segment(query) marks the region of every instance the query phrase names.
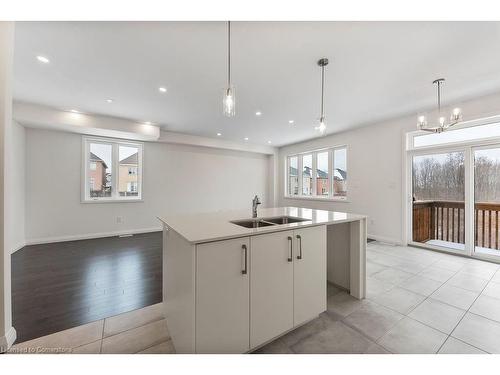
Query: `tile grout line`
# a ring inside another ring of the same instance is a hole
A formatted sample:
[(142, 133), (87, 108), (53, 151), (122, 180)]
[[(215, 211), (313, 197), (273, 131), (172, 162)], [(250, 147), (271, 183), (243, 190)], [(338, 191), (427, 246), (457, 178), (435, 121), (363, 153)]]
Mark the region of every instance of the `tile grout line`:
[(103, 321), (103, 326), (101, 334), (101, 338), (100, 345), (99, 354), (102, 354), (102, 348), (104, 336), (104, 332), (107, 318), (106, 320), (106, 317)]
[[(450, 337), (456, 338), (452, 336), (452, 335), (458, 326), (460, 324), (471, 308), (477, 300), (482, 294), (484, 290), (491, 280), (496, 272), (491, 276), (491, 277), (486, 284), (482, 289), (474, 300), (469, 307), (465, 312), (465, 313), (450, 333), (447, 339), (445, 340), (436, 353), (438, 353), (444, 345), (449, 338)], [(475, 346), (468, 343), (462, 340), (460, 340), (470, 345), (475, 347)], [(486, 352), (488, 352), (482, 349), (480, 349)], [(479, 349), (481, 348), (476, 348)]]
[[(451, 335), (456, 329), (467, 313), (480, 316), (484, 318), (493, 322), (497, 322), (493, 320), (478, 314), (475, 314), (469, 311), (472, 306), (483, 293), (484, 290), (489, 284), (492, 280), (494, 276), (500, 270), (496, 270), (491, 277), (487, 279), (482, 280), (488, 280), (486, 284), (481, 290), (476, 297), (457, 324), (449, 334), (447, 334), (433, 327), (431, 327), (424, 323), (414, 319), (420, 323), (441, 333), (447, 335), (446, 339), (443, 342), (439, 348), (436, 353), (438, 353), (450, 337), (456, 338)], [(452, 307), (457, 308), (457, 307), (449, 304), (445, 302), (437, 300), (431, 297), (435, 292), (435, 291), (428, 296), (411, 310), (406, 314), (402, 314), (406, 317), (413, 319), (408, 315), (428, 299), (434, 300)], [(437, 290), (441, 288), (452, 278), (462, 271), (466, 264), (464, 263), (461, 268), (457, 270), (448, 278), (443, 282), (440, 287), (435, 290)], [(416, 275), (420, 275), (423, 272), (428, 268), (432, 266), (445, 269), (443, 270), (454, 271), (441, 267), (433, 266), (441, 260), (437, 260), (429, 265), (423, 270)], [(484, 351), (485, 350), (481, 349), (462, 340), (456, 339), (463, 342), (477, 349)], [(400, 286), (404, 281), (401, 282), (401, 283), (394, 285), (402, 289), (407, 290), (406, 288)], [(470, 291), (470, 290), (457, 286), (453, 286), (461, 290)], [(379, 305), (387, 308), (393, 311), (397, 311), (373, 301), (374, 302)], [(468, 275), (481, 279), (483, 278), (470, 274)], [(394, 266), (386, 266), (385, 267), (399, 269)], [(481, 264), (482, 262), (480, 259), (477, 264)], [(377, 344), (379, 341), (385, 334), (381, 338), (377, 340)], [(380, 294), (388, 293), (386, 291)], [(374, 275), (380, 272), (375, 272)], [(465, 310), (458, 308), (463, 311)], [(425, 277), (424, 275), (420, 277)], [(390, 331), (389, 329), (386, 333)], [(416, 292), (410, 291), (414, 293)], [(468, 274), (467, 272), (464, 273)], [(382, 280), (376, 279), (382, 281)]]
[[(143, 351), (149, 349), (153, 347), (161, 344), (164, 343), (171, 341), (171, 340), (170, 336), (169, 338), (163, 341), (158, 342), (151, 345), (138, 351), (133, 353), (134, 354), (138, 354)], [(175, 353), (164, 353), (167, 354), (177, 354)]]
[[(152, 323), (153, 323), (164, 320), (166, 321), (166, 318), (161, 318), (159, 319), (153, 320), (135, 327), (129, 328), (119, 332), (109, 335), (105, 337), (103, 335), (103, 339), (106, 339), (129, 331), (143, 327)], [(104, 335), (104, 332), (103, 333)]]
[[(377, 301), (372, 301), (381, 306), (387, 308), (400, 314), (408, 318), (416, 321), (434, 330), (448, 336), (446, 338), (441, 345), (435, 353), (438, 353), (441, 348), (448, 339), (452, 333), (447, 334), (437, 329), (417, 320), (410, 317), (409, 314), (428, 299), (430, 298), (430, 294), (429, 296), (423, 296), (426, 298), (419, 303), (415, 306), (406, 314), (401, 314), (400, 312), (376, 302)], [(381, 336), (380, 338), (376, 340), (376, 343), (380, 345), (385, 349), (387, 348), (378, 342), (392, 329), (405, 318), (403, 318)], [(456, 271), (449, 278), (444, 281), (440, 287), (435, 290), (439, 289), (447, 282), (459, 272), (463, 267)], [(416, 275), (418, 275), (426, 269), (432, 266), (440, 260), (432, 263), (423, 270)], [(399, 285), (404, 282), (403, 280), (400, 284), (396, 284), (395, 287), (398, 287), (402, 289), (408, 290), (399, 286)], [(416, 294), (422, 295), (416, 292), (410, 291)], [(382, 295), (387, 292), (383, 292)], [(448, 271), (453, 271), (452, 269)], [(391, 268), (393, 267), (388, 267)], [(442, 267), (437, 267), (440, 268)], [(423, 277), (425, 276), (420, 276)], [(436, 281), (438, 280), (433, 280)]]

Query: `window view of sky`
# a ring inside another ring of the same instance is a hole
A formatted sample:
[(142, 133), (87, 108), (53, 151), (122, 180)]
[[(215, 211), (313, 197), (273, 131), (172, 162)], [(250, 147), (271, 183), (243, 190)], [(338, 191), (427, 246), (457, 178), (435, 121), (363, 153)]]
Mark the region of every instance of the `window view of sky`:
[(335, 162), (334, 168), (338, 168), (343, 170), (346, 171), (346, 149), (340, 149), (334, 151), (334, 164)]
[[(90, 151), (105, 162), (107, 166), (107, 172), (111, 172), (112, 168), (112, 146), (107, 144), (95, 143), (90, 143)], [(137, 152), (137, 148), (133, 147), (121, 146), (119, 148), (119, 161), (123, 160), (128, 157)]]
[(320, 170), (326, 172), (324, 173), (328, 173), (328, 152), (324, 152), (322, 153), (318, 153), (317, 160), (317, 168)]
[(107, 172), (111, 172), (112, 162), (111, 163), (112, 155), (112, 147), (111, 145), (96, 143), (91, 143), (90, 146), (90, 152), (92, 153), (104, 161), (108, 168), (106, 170)]
[(414, 139), (414, 147), (419, 147), (443, 144), (462, 141), (492, 137), (496, 136), (500, 136), (500, 123), (494, 123), (490, 124), (482, 125), (472, 127), (454, 130), (450, 130), (439, 134), (428, 134), (420, 136), (416, 136)]

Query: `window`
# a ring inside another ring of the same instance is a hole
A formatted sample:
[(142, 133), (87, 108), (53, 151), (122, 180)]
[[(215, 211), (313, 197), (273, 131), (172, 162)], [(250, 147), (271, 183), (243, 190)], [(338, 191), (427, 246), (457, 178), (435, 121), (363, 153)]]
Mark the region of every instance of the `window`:
[(347, 167), (346, 163), (347, 155), (347, 151), (345, 147), (340, 149), (336, 149), (333, 151), (334, 155), (333, 156), (334, 163), (333, 170), (333, 194), (335, 198), (345, 199), (347, 192)]
[(103, 201), (126, 200), (140, 200), (142, 187), (142, 144), (97, 138), (83, 137), (84, 161), (83, 185), (85, 188), (83, 192), (83, 201)]
[(313, 178), (312, 174), (313, 170), (312, 161), (312, 154), (308, 154), (310, 155), (303, 155), (302, 158), (303, 169), (302, 176), (302, 195), (308, 196), (312, 195), (312, 190)]
[[(490, 118), (474, 120), (467, 124), (463, 125), (460, 128), (452, 129), (442, 133), (423, 133), (419, 131), (410, 133), (411, 139), (409, 143), (410, 147), (414, 149), (433, 146), (458, 143), (491, 138), (496, 137), (500, 137), (500, 120), (498, 115)], [(463, 127), (468, 124), (470, 126)]]
[(137, 193), (137, 182), (135, 181), (131, 182), (128, 182), (127, 185), (127, 192), (130, 193)]
[(324, 151), (326, 152), (321, 152), (317, 153), (316, 186), (316, 195), (321, 196), (328, 196), (330, 191), (328, 159), (329, 159), (329, 155), (328, 151)]
[(298, 195), (298, 189), (299, 185), (298, 176), (298, 157), (297, 156), (289, 158), (288, 179), (288, 191), (290, 195)]
[[(347, 200), (347, 148), (343, 146), (295, 155), (291, 155), (287, 157), (286, 196), (291, 197), (303, 197), (342, 200)], [(302, 171), (302, 175), (299, 179), (298, 171)]]

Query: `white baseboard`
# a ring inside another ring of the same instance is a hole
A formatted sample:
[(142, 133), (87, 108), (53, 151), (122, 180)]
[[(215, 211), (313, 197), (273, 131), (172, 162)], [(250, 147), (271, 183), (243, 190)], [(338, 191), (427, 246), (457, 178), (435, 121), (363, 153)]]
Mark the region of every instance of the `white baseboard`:
[(17, 337), (17, 335), (16, 331), (14, 327), (10, 327), (10, 329), (6, 332), (5, 336), (0, 336), (0, 353), (3, 353), (7, 351), (14, 343)]
[(371, 239), (375, 240), (379, 242), (382, 242), (390, 244), (398, 245), (402, 245), (402, 243), (403, 243), (401, 239), (396, 239), (391, 237), (387, 237), (369, 234), (366, 236)]
[(92, 239), (132, 234), (150, 233), (153, 232), (162, 231), (162, 227), (156, 227), (154, 228), (147, 228), (134, 230), (130, 230), (110, 232), (95, 233), (76, 235), (63, 236), (53, 237), (48, 237), (31, 239), (27, 239), (25, 245), (32, 245), (59, 242), (72, 241), (77, 240)]

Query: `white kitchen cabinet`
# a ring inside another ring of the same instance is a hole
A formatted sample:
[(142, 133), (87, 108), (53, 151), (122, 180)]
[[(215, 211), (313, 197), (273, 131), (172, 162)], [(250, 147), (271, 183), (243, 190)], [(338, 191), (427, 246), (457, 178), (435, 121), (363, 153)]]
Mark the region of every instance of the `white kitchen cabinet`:
[[(350, 289), (351, 296), (361, 299), (366, 295), (366, 216), (293, 207), (276, 208), (261, 209), (261, 215), (268, 218), (293, 217), (305, 219), (303, 223), (293, 223), (255, 228), (235, 225), (235, 221), (241, 222), (242, 216), (220, 213), (202, 215), (161, 217), (164, 230), (163, 247), (163, 283), (164, 313), (168, 323), (169, 331), (177, 353), (243, 353), (253, 350), (314, 318), (326, 309), (326, 278)], [(246, 245), (248, 272), (243, 275), (245, 252), (242, 245)]]
[(249, 255), (249, 237), (220, 241), (196, 245), (196, 353), (243, 353), (249, 350), (249, 300)]
[(250, 347), (254, 348), (293, 328), (293, 285), (294, 281), (293, 274), (293, 231), (282, 231), (274, 233), (252, 236), (250, 240), (250, 269), (251, 273), (250, 284)]
[(326, 229), (325, 225), (301, 229), (293, 230), (294, 240), (294, 280), (293, 284), (294, 296), (294, 327), (314, 318), (322, 312), (326, 310), (327, 292), (327, 283), (326, 276), (327, 272)]

